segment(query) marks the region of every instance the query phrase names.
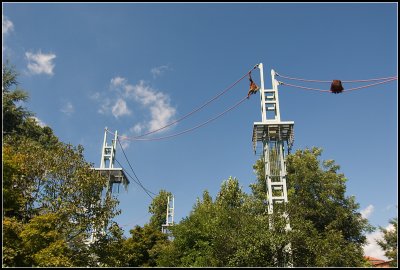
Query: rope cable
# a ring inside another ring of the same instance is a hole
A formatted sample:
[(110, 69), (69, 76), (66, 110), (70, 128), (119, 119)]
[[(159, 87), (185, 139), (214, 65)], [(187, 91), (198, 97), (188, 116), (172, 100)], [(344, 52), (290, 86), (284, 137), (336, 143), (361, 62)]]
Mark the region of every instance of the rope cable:
[(116, 158), (115, 160), (119, 165), (131, 179), (132, 180), (142, 188), (152, 200), (153, 198), (149, 193), (155, 194), (153, 193), (145, 188), (145, 187), (142, 186), (140, 182), (139, 182), (128, 173), (122, 165)]
[[(357, 80), (343, 80), (340, 82), (345, 83), (352, 83), (361, 82), (378, 81), (387, 80), (396, 78), (397, 80), (397, 76), (390, 76), (392, 77), (375, 78), (371, 79)], [(293, 80), (308, 82), (312, 82), (325, 83), (330, 83), (333, 81), (319, 80), (313, 80), (307, 79), (297, 78), (281, 75), (277, 73), (275, 73), (277, 77), (278, 76), (286, 79)]]
[[(377, 85), (387, 83), (391, 81), (397, 80), (397, 77), (391, 77), (393, 78), (384, 81), (366, 85), (352, 88), (345, 90), (342, 91), (345, 92), (357, 90), (361, 89), (366, 88)], [(293, 87), (300, 88), (308, 90), (318, 91), (323, 92), (331, 92), (330, 90), (326, 90), (322, 89), (308, 87), (296, 85), (291, 84), (284, 82), (278, 81), (279, 84), (288, 86)]]
[(252, 70), (256, 69), (259, 65), (255, 65), (253, 68), (246, 73), (240, 78), (228, 87), (218, 94), (203, 104), (180, 118), (162, 127), (146, 133), (133, 137), (134, 139), (143, 137), (154, 133), (164, 129), (185, 119), (191, 115), (199, 111), (212, 102), (217, 99), (231, 89), (238, 83), (242, 80), (249, 74), (250, 74)]
[(129, 177), (146, 191), (147, 191), (152, 194), (155, 195), (157, 195), (153, 192), (152, 192), (148, 189), (143, 186), (139, 179), (136, 175), (134, 171), (133, 172), (136, 178), (136, 181), (135, 178), (131, 176), (128, 172), (126, 172), (125, 168), (123, 168), (121, 163), (117, 160), (116, 160), (117, 162)]
[[(196, 126), (180, 132), (166, 136), (155, 138), (137, 138), (133, 137), (133, 138), (117, 135), (122, 139), (126, 140), (139, 141), (153, 141), (171, 138), (178, 136), (197, 129), (215, 120), (237, 107), (242, 103), (248, 98), (246, 95), (245, 97), (241, 99), (241, 100), (231, 107), (214, 117)], [(114, 134), (114, 133), (110, 131), (107, 128), (107, 130), (110, 134)]]
[[(133, 173), (140, 184), (140, 185), (146, 192), (147, 193), (149, 192), (153, 194), (154, 195), (156, 194), (146, 189), (140, 181), (133, 169), (130, 163), (128, 158), (127, 157), (120, 141), (118, 137), (117, 136), (117, 140), (126, 159)], [(149, 194), (148, 195), (151, 197)]]

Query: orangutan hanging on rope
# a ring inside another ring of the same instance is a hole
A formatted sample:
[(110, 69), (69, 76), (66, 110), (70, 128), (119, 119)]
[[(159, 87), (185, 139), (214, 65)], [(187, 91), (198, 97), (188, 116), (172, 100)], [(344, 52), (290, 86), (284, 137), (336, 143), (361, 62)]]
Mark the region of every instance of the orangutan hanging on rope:
[(247, 98), (250, 98), (248, 97), (252, 94), (255, 94), (260, 88), (254, 83), (251, 77), (251, 71), (249, 74), (250, 87)]
[(333, 93), (337, 94), (342, 92), (344, 89), (340, 80), (333, 80), (333, 81), (331, 85), (330, 91)]

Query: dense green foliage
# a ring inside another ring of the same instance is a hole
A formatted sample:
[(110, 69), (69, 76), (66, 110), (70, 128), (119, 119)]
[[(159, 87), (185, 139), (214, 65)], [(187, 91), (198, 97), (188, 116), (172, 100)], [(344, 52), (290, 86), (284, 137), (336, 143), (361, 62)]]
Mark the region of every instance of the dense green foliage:
[(392, 260), (390, 264), (393, 267), (397, 267), (397, 257), (398, 251), (397, 247), (398, 237), (397, 229), (398, 225), (398, 221), (397, 218), (393, 218), (395, 219), (390, 220), (390, 224), (394, 225), (393, 226), (393, 230), (391, 230), (380, 227), (380, 229), (383, 234), (383, 239), (378, 241), (377, 242), (381, 248), (385, 251), (385, 256)]
[(150, 219), (149, 225), (155, 229), (157, 230), (161, 230), (162, 225), (166, 223), (166, 210), (169, 196), (171, 201), (172, 199), (172, 193), (164, 190), (160, 190), (159, 194), (155, 197), (153, 198), (152, 202), (149, 207), (149, 211), (152, 215)]
[[(179, 267), (195, 267), (252, 266), (279, 267), (292, 265), (296, 267), (353, 267), (365, 265), (362, 247), (366, 242), (365, 233), (373, 229), (358, 211), (359, 207), (354, 197), (345, 197), (346, 179), (333, 160), (320, 162), (321, 148), (299, 150), (288, 156), (286, 162), (287, 170), (288, 204), (274, 207), (274, 215), (267, 214), (267, 197), (263, 159), (258, 160), (253, 167), (257, 179), (251, 186), (251, 194), (244, 193), (238, 180), (231, 177), (222, 183), (214, 200), (207, 191), (198, 199), (189, 215), (170, 228), (171, 235), (162, 234), (161, 227), (166, 221), (167, 198), (171, 193), (162, 189), (149, 206), (149, 211), (152, 215), (148, 223), (131, 229), (129, 238), (124, 236), (124, 231), (111, 219), (119, 213), (116, 199), (110, 196), (105, 197), (101, 195), (107, 184), (107, 179), (99, 176), (83, 158), (83, 147), (61, 143), (49, 127), (40, 127), (32, 117), (33, 113), (18, 105), (27, 100), (28, 95), (17, 87), (17, 73), (7, 63), (3, 69), (3, 266), (73, 267), (77, 266), (124, 267), (172, 266)], [(397, 218), (392, 221), (396, 232), (383, 230), (385, 239), (379, 243), (386, 252), (386, 256), (397, 260)], [(93, 243), (87, 244), (93, 230), (97, 232)], [(290, 223), (289, 230), (283, 212), (288, 215)]]
[[(322, 149), (314, 148), (299, 151), (287, 157), (287, 179), (289, 203), (283, 208), (275, 207), (273, 216), (267, 214), (266, 186), (263, 174), (265, 165), (259, 159), (253, 167), (258, 177), (256, 183), (251, 185), (252, 194), (248, 195), (241, 190), (238, 180), (230, 178), (224, 182), (214, 202), (207, 192), (204, 192), (202, 200), (198, 200), (189, 216), (184, 219), (172, 229), (174, 240), (165, 248), (158, 261), (161, 266), (264, 266), (268, 267), (287, 266), (291, 264), (296, 267), (302, 266), (325, 267), (351, 267), (364, 265), (362, 246), (366, 243), (365, 233), (372, 229), (358, 211), (359, 207), (354, 198), (345, 196), (345, 177), (338, 173), (339, 167), (330, 160), (321, 163), (318, 159)], [(291, 230), (285, 230), (286, 223), (283, 215), (284, 211), (289, 215)]]
[(107, 179), (99, 176), (83, 158), (83, 147), (77, 147), (59, 142), (49, 127), (41, 127), (31, 118), (32, 114), (22, 107), (15, 105), (22, 100), (26, 100), (27, 95), (24, 91), (17, 88), (17, 75), (7, 63), (3, 68), (3, 145), (2, 149), (3, 159), (3, 265), (8, 266), (84, 266), (94, 264), (89, 260), (91, 252), (89, 247), (86, 243), (91, 230), (102, 231), (105, 225), (118, 213), (116, 209), (117, 202), (113, 197), (101, 198), (102, 191), (106, 185)]

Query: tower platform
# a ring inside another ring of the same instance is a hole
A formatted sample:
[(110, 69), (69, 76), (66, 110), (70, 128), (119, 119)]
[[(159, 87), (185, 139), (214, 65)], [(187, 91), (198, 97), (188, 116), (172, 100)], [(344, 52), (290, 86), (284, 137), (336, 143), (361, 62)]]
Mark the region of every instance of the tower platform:
[(113, 183), (117, 184), (123, 184), (125, 188), (125, 190), (130, 182), (127, 177), (125, 173), (122, 168), (93, 168), (97, 171), (103, 176), (108, 177), (110, 182), (109, 183), (111, 187)]
[(270, 121), (263, 122), (254, 122), (253, 127), (253, 132), (252, 136), (253, 148), (255, 152), (257, 142), (260, 141), (262, 142), (267, 139), (270, 141), (286, 141), (288, 146), (289, 152), (294, 142), (294, 121)]

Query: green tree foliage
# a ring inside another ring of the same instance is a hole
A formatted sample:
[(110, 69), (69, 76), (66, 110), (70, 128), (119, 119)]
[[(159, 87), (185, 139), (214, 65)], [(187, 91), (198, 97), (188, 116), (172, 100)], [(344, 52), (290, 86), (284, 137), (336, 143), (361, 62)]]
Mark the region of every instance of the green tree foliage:
[[(289, 204), (281, 207), (275, 205), (273, 215), (267, 215), (267, 197), (264, 173), (264, 163), (261, 159), (253, 166), (258, 180), (251, 186), (252, 194), (248, 195), (242, 191), (237, 180), (230, 178), (222, 183), (220, 191), (214, 202), (208, 192), (204, 192), (202, 200), (198, 199), (189, 216), (185, 218), (171, 229), (174, 237), (173, 241), (163, 249), (157, 261), (159, 266), (262, 266), (271, 267), (288, 266), (290, 262), (295, 266), (322, 267), (339, 267), (364, 266), (362, 246), (367, 242), (364, 233), (373, 229), (358, 211), (359, 205), (355, 203), (354, 197), (346, 197), (345, 177), (338, 172), (339, 168), (332, 160), (320, 162), (321, 148), (301, 150), (287, 157), (287, 180)], [(281, 213), (287, 212), (290, 220), (291, 230), (286, 230), (286, 220)]]
[(25, 260), (25, 255), (22, 249), (22, 240), (20, 234), (23, 228), (23, 224), (15, 218), (5, 217), (3, 215), (3, 224), (2, 229), (3, 237), (2, 241), (3, 247), (2, 246), (3, 258), (3, 266), (15, 267), (17, 266), (26, 265)]
[(300, 150), (293, 154), (288, 156), (287, 161), (289, 204), (288, 210), (295, 239), (292, 242), (294, 266), (339, 266), (344, 267), (361, 266), (363, 259), (363, 251), (362, 247), (366, 242), (365, 232), (369, 232), (373, 229), (358, 211), (359, 207), (353, 196), (347, 197), (345, 195), (347, 181), (343, 174), (338, 173), (340, 167), (330, 160), (321, 163), (318, 159), (323, 151), (319, 148)]
[(91, 231), (94, 227), (100, 236), (104, 227), (118, 212), (116, 208), (117, 200), (111, 197), (101, 198), (102, 191), (106, 186), (108, 180), (98, 175), (84, 159), (82, 146), (77, 147), (59, 142), (49, 127), (41, 128), (30, 116), (33, 114), (15, 104), (26, 99), (27, 95), (22, 90), (10, 88), (17, 85), (16, 72), (9, 66), (3, 64), (3, 110), (4, 138), (2, 151), (3, 160), (3, 238), (4, 266), (86, 266), (91, 265), (88, 246), (86, 242)]
[(142, 227), (137, 225), (132, 229), (130, 231), (131, 236), (124, 242), (123, 247), (126, 257), (126, 266), (135, 267), (149, 267), (156, 266), (160, 255), (166, 248), (170, 244), (166, 234), (161, 232), (162, 224), (165, 224), (166, 218), (168, 197), (172, 198), (172, 193), (165, 190), (160, 190), (159, 194), (154, 197), (149, 207), (149, 211), (152, 215), (148, 224), (146, 224)]
[(19, 88), (17, 78), (18, 74), (13, 66), (11, 66), (7, 61), (2, 68), (3, 82), (2, 80), (3, 114), (3, 135), (6, 136), (6, 140), (10, 135), (15, 140), (22, 137), (28, 137), (39, 142), (46, 147), (50, 147), (58, 142), (58, 138), (53, 134), (52, 129), (46, 126), (44, 127), (39, 126), (35, 119), (31, 117), (35, 115), (20, 104), (28, 100), (28, 94), (23, 90)]
[(94, 260), (98, 263), (97, 266), (108, 267), (149, 267), (156, 266), (160, 255), (166, 248), (170, 244), (167, 235), (161, 232), (161, 222), (165, 223), (167, 203), (167, 197), (172, 194), (162, 189), (158, 195), (154, 197), (149, 208), (149, 212), (152, 213), (149, 223), (144, 225), (143, 227), (138, 225), (130, 230), (130, 237), (127, 238), (123, 236), (123, 230), (114, 222), (108, 230), (108, 233), (99, 235), (99, 239), (90, 246), (93, 253)]
[(397, 245), (398, 239), (397, 234), (398, 220), (399, 219), (395, 218), (389, 221), (393, 226), (393, 230), (386, 229), (382, 227), (380, 227), (380, 229), (383, 234), (383, 240), (378, 240), (377, 242), (381, 248), (385, 251), (385, 256), (392, 260), (393, 261), (389, 264), (393, 267), (397, 267), (397, 256), (398, 252)]
[(2, 84), (3, 106), (3, 134), (19, 131), (19, 127), (27, 117), (33, 115), (23, 107), (20, 105), (15, 104), (17, 103), (27, 101), (28, 97), (27, 93), (21, 89), (17, 87), (18, 84), (17, 79), (18, 73), (16, 72), (14, 67), (10, 65), (8, 61), (2, 66)]
[[(3, 177), (3, 215), (12, 218), (21, 223), (25, 230), (32, 228), (36, 230), (53, 230), (61, 233), (60, 238), (49, 239), (46, 243), (51, 250), (42, 250), (26, 249), (36, 253), (51, 252), (49, 256), (55, 252), (65, 251), (65, 244), (73, 251), (79, 251), (81, 255), (86, 248), (85, 242), (91, 229), (96, 228), (100, 233), (106, 223), (119, 212), (116, 210), (117, 202), (114, 198), (101, 199), (102, 190), (106, 187), (107, 179), (100, 177), (83, 158), (83, 148), (69, 145), (58, 144), (50, 149), (46, 149), (39, 143), (28, 138), (8, 142), (3, 147), (4, 172)], [(48, 227), (38, 228), (50, 222), (42, 218), (50, 218), (49, 214), (54, 214), (57, 218), (56, 225), (61, 227)], [(31, 254), (32, 260), (14, 263), (22, 267), (26, 263), (30, 265), (44, 266)], [(73, 262), (62, 259), (58, 260), (59, 263), (67, 263), (64, 265), (69, 267), (69, 263), (79, 263), (78, 256), (74, 256), (75, 260)], [(22, 241), (23, 247), (29, 243)], [(31, 222), (35, 222), (34, 228)], [(23, 235), (29, 235), (26, 231)], [(81, 263), (86, 263), (84, 259)]]
[(100, 235), (98, 240), (94, 243), (90, 247), (93, 252), (93, 259), (97, 262), (96, 266), (105, 267), (124, 267), (128, 266), (128, 256), (127, 251), (125, 245), (126, 239), (123, 235), (123, 230), (119, 227), (117, 223), (113, 222), (108, 230), (108, 233)]
[(157, 228), (157, 229), (152, 226), (146, 223), (143, 227), (137, 226), (130, 231), (131, 237), (126, 240), (123, 247), (127, 255), (127, 266), (132, 267), (151, 267), (156, 266), (156, 261), (159, 254), (159, 250), (166, 244), (168, 240), (166, 235), (161, 232), (161, 229)]
[(162, 189), (157, 196), (154, 197), (149, 207), (149, 213), (151, 213), (152, 214), (149, 225), (153, 227), (153, 228), (157, 230), (161, 230), (162, 225), (166, 223), (166, 216), (167, 210), (168, 196), (172, 201), (172, 193)]
[(27, 256), (24, 258), (26, 265), (32, 265), (44, 267), (74, 266), (71, 260), (72, 256), (72, 253), (63, 237), (63, 223), (60, 219), (61, 217), (53, 213), (46, 213), (48, 214), (39, 215), (32, 218), (24, 227), (20, 235), (24, 252)]
[(252, 228), (246, 227), (246, 222), (251, 218), (251, 212), (245, 205), (248, 196), (240, 189), (238, 179), (230, 178), (222, 183), (221, 188), (214, 202), (207, 191), (204, 192), (202, 200), (199, 199), (188, 217), (184, 218), (180, 223), (171, 228), (174, 238), (173, 243), (165, 248), (158, 261), (159, 265), (164, 266), (191, 266), (202, 267), (211, 266), (213, 267), (247, 265), (241, 259), (243, 254), (246, 250), (243, 246), (241, 237), (245, 237), (249, 241), (254, 235), (246, 235)]

